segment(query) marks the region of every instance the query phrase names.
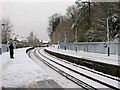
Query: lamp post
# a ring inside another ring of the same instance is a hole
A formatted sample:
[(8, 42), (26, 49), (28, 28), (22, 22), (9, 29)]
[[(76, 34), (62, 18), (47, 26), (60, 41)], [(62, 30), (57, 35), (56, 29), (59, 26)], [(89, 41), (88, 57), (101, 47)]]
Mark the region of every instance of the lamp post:
[(67, 36), (67, 32), (65, 30), (64, 35), (65, 33), (65, 37), (64, 41), (65, 45), (64, 49), (66, 50), (66, 46)]
[(108, 56), (110, 56), (110, 45), (109, 32), (109, 21), (108, 23), (109, 19), (109, 16), (107, 19), (107, 39), (108, 51)]
[(77, 53), (77, 31), (78, 31), (76, 27), (75, 32), (75, 41), (76, 45), (75, 43), (75, 49)]
[(60, 43), (59, 36), (60, 36), (58, 32), (58, 50), (60, 47), (59, 48)]
[[(0, 31), (0, 56), (2, 53), (2, 48), (1, 41), (2, 43), (1, 33), (1, 29)], [(1, 26), (0, 28), (2, 29)]]

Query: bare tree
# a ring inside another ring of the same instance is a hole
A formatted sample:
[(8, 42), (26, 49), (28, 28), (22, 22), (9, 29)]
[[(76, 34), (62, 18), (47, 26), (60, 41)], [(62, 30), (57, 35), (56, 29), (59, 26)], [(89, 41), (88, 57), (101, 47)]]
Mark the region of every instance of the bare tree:
[(36, 34), (35, 36), (33, 31), (32, 30), (29, 34), (28, 39), (27, 37), (28, 41), (28, 44), (31, 46), (37, 46), (39, 43), (39, 39), (38, 39)]
[(53, 42), (53, 37), (52, 39), (53, 34), (56, 30), (56, 29), (60, 22), (61, 14), (56, 13), (54, 14), (53, 15), (49, 17), (49, 23), (47, 31), (50, 38), (51, 42)]
[(2, 26), (1, 30), (2, 30), (1, 34), (2, 40), (2, 44), (5, 44), (10, 41), (11, 37), (11, 33), (13, 29), (13, 25), (10, 19), (11, 18), (2, 18), (1, 23), (1, 28)]
[(78, 13), (78, 9), (76, 5), (71, 5), (73, 6), (70, 6), (66, 9), (67, 13), (66, 14), (68, 18), (76, 19), (74, 18), (76, 18)]

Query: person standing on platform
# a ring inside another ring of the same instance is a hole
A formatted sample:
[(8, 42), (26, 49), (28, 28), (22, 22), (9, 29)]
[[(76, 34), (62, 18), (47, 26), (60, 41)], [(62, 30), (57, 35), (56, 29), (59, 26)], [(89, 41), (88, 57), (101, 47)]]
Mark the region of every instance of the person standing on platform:
[(14, 47), (12, 42), (11, 42), (9, 47), (10, 51), (10, 58), (12, 58), (13, 60), (14, 56), (13, 58), (14, 51)]

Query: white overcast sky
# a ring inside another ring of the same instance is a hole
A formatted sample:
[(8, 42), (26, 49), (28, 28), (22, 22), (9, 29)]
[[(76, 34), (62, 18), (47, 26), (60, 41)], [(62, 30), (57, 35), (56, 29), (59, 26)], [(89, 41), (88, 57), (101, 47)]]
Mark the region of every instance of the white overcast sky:
[(17, 36), (18, 34), (20, 39), (22, 37), (26, 38), (29, 34), (31, 30), (32, 31), (36, 34), (37, 34), (37, 37), (42, 40), (48, 40), (47, 28), (48, 24), (48, 17), (49, 17), (55, 13), (58, 13), (65, 14), (66, 12), (67, 7), (73, 5), (76, 0), (39, 0), (39, 2), (34, 0), (33, 2), (33, 0), (29, 1), (25, 0), (24, 1), (22, 0), (19, 2), (15, 2), (15, 0), (14, 0), (10, 2), (7, 1), (7, 0), (4, 0), (3, 4), (2, 2), (2, 16), (5, 17), (10, 17), (11, 20), (14, 26), (14, 31)]

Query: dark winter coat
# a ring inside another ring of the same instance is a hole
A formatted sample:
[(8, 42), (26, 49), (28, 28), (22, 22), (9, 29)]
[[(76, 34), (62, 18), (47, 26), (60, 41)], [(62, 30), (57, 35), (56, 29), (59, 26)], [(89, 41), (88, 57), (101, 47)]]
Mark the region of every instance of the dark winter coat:
[(10, 54), (14, 54), (14, 50), (13, 52), (14, 47), (13, 44), (10, 44), (9, 48), (10, 50)]

